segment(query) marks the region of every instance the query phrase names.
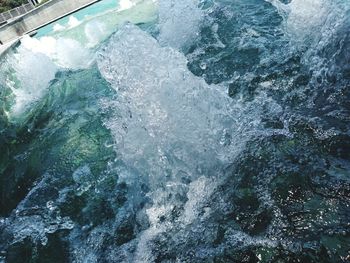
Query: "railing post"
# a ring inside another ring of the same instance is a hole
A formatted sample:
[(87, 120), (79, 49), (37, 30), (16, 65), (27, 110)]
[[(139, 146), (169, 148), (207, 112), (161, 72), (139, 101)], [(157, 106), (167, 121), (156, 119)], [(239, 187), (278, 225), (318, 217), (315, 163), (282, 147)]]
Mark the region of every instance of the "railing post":
[(35, 5), (34, 0), (28, 0), (28, 2), (33, 6), (31, 7), (35, 7)]
[(28, 12), (33, 9), (32, 5), (29, 3), (27, 4), (25, 4), (24, 7), (25, 11)]

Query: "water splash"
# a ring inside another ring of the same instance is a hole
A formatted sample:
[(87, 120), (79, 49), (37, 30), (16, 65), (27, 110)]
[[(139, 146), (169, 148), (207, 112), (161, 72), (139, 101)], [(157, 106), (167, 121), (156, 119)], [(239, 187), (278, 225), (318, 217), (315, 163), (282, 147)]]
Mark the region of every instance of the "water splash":
[[(272, 111), (278, 111), (278, 106), (265, 97), (244, 105), (237, 102), (233, 103), (224, 91), (223, 87), (208, 84), (202, 79), (193, 75), (187, 68), (187, 60), (183, 54), (170, 47), (163, 47), (152, 37), (135, 26), (128, 24), (115, 34), (98, 56), (98, 65), (102, 74), (117, 92), (116, 100), (108, 100), (103, 102), (111, 117), (106, 120), (105, 125), (110, 129), (115, 141), (115, 149), (118, 157), (117, 168), (120, 182), (125, 182), (132, 188), (144, 183), (149, 190), (147, 195), (152, 205), (144, 210), (151, 226), (139, 236), (135, 262), (153, 262), (152, 241), (161, 234), (170, 230), (188, 225), (198, 218), (208, 200), (223, 176), (224, 171), (242, 149), (247, 139), (256, 134), (260, 126), (259, 112), (269, 103)], [(183, 207), (183, 212), (175, 223), (171, 216), (176, 207)], [(210, 214), (210, 208), (206, 213)]]
[(45, 89), (54, 77), (57, 71), (57, 67), (46, 55), (30, 52), (26, 47), (22, 46), (18, 48), (16, 53), (11, 53), (2, 61), (4, 61), (1, 66), (1, 81), (3, 85), (11, 90), (15, 97), (15, 101), (12, 106), (12, 113), (15, 117), (21, 115), (35, 101), (41, 98)]
[[(98, 64), (103, 75), (118, 92), (118, 99), (112, 103), (120, 116), (106, 123), (115, 135), (117, 148), (122, 148), (123, 159), (128, 165), (136, 167), (140, 171), (144, 170), (144, 164), (148, 164), (149, 174), (155, 175), (157, 180), (163, 177), (164, 167), (174, 162), (186, 172), (192, 174), (201, 170), (205, 170), (224, 157), (218, 154), (218, 147), (221, 137), (229, 136), (231, 114), (229, 107), (231, 102), (227, 95), (217, 87), (209, 87), (203, 80), (192, 75), (186, 67), (186, 59), (181, 53), (169, 48), (162, 48), (158, 45), (157, 41), (136, 27), (128, 24), (116, 34), (105, 49), (101, 53), (98, 60)], [(228, 149), (230, 144), (229, 139), (226, 143)]]
[(199, 6), (199, 0), (193, 0), (189, 1), (187, 0), (159, 0), (159, 29), (160, 31), (159, 40), (162, 45), (168, 45), (178, 49), (186, 48), (189, 43), (193, 43), (194, 40), (198, 34), (199, 30), (200, 23), (203, 18), (203, 13)]
[[(334, 68), (334, 60), (337, 55), (344, 47), (349, 31), (347, 27), (349, 18), (350, 4), (348, 1), (337, 0), (333, 1), (323, 0), (294, 0), (287, 4), (284, 4), (276, 0), (269, 0), (280, 12), (284, 20), (285, 34), (290, 39), (291, 47), (303, 53), (302, 60), (303, 64), (308, 65), (314, 73), (314, 79), (323, 78), (328, 74), (335, 74), (335, 69), (328, 66), (331, 59)], [(335, 39), (339, 42), (341, 47), (334, 46)]]
[[(59, 74), (51, 92), (64, 86), (62, 91), (69, 100), (69, 107), (61, 114), (60, 92), (53, 92), (49, 99), (58, 113), (48, 126), (42, 122), (32, 146), (43, 141), (42, 149), (55, 144), (52, 125), (58, 122), (57, 132), (64, 132), (67, 121), (70, 129), (63, 137), (69, 147), (60, 152), (65, 158), (56, 158), (68, 171), (63, 173), (59, 165), (54, 171), (65, 179), (43, 185), (43, 196), (51, 188), (60, 192), (42, 205), (40, 197), (35, 189), (28, 196), (31, 202), (27, 208), (38, 205), (42, 210), (21, 210), (22, 203), (6, 223), (9, 233), (15, 232), (15, 242), (27, 237), (50, 249), (58, 243), (69, 246), (69, 260), (76, 262), (195, 262), (240, 260), (268, 262), (286, 256), (293, 261), (321, 257), (324, 250), (348, 254), (343, 234), (338, 240), (337, 231), (346, 231), (346, 201), (347, 185), (345, 159), (337, 159), (340, 155), (347, 156), (346, 137), (330, 141), (341, 130), (333, 129), (340, 119), (322, 119), (333, 128), (327, 134), (313, 124), (319, 124), (323, 113), (335, 109), (329, 102), (346, 107), (346, 90), (342, 88), (338, 94), (320, 87), (322, 109), (315, 106), (301, 116), (285, 97), (295, 98), (299, 109), (305, 106), (296, 90), (310, 102), (318, 87), (308, 86), (308, 72), (317, 58), (342, 57), (342, 62), (348, 62), (344, 41), (349, 31), (344, 27), (345, 34), (326, 34), (338, 22), (319, 10), (322, 1), (298, 1), (288, 4), (275, 1), (284, 22), (272, 6), (262, 1), (238, 1), (216, 1), (213, 10), (203, 16), (197, 2), (180, 2), (196, 10), (185, 15), (182, 6), (173, 1), (164, 1), (159, 35), (155, 39), (135, 26), (127, 25), (108, 40), (98, 55), (98, 67), (111, 86), (103, 81), (102, 88), (94, 85), (102, 79), (94, 64), (93, 78), (87, 80), (91, 69)], [(53, 34), (54, 39), (46, 39), (47, 44), (30, 45), (29, 53), (55, 67), (62, 67), (71, 63), (57, 56), (59, 40), (74, 39), (88, 50), (98, 48), (117, 18), (111, 14), (102, 21), (82, 22), (79, 26)], [(179, 52), (186, 49), (191, 43), (208, 57), (203, 59)], [(90, 117), (96, 117), (109, 128), (107, 139), (95, 130), (102, 129), (101, 122), (90, 125)], [(109, 159), (97, 157), (107, 148), (99, 146), (112, 144), (116, 154)], [(85, 162), (97, 163), (103, 167), (108, 161), (108, 171), (97, 171)], [(155, 36), (157, 31), (147, 23), (139, 26)], [(348, 120), (346, 110), (331, 112), (335, 116)], [(71, 219), (61, 217), (58, 206), (72, 215)], [(95, 152), (87, 157), (85, 152), (92, 144)], [(77, 166), (66, 160), (75, 157), (78, 151)], [(304, 16), (311, 10), (315, 12), (309, 22)], [(226, 85), (232, 87), (232, 99), (227, 96)], [(337, 183), (325, 182), (329, 172)], [(40, 246), (33, 249), (41, 257), (45, 257)], [(60, 241), (46, 239), (53, 232)], [(330, 41), (337, 47), (327, 54)], [(43, 78), (43, 93), (49, 81)], [(103, 91), (103, 101), (95, 98)], [(93, 97), (86, 102), (80, 95)], [(207, 18), (212, 20), (202, 26), (201, 22)], [(65, 91), (77, 89), (73, 96)], [(298, 25), (300, 19), (311, 23)], [(96, 109), (86, 108), (80, 105), (92, 105)], [(198, 63), (198, 69), (191, 67), (191, 63)], [(26, 217), (27, 212), (33, 212), (34, 216)], [(76, 78), (73, 84), (69, 84), (70, 78)], [(105, 108), (100, 112), (99, 102)], [(317, 116), (308, 119), (308, 113)], [(348, 132), (345, 123), (342, 132)], [(2, 230), (4, 220), (0, 220)]]

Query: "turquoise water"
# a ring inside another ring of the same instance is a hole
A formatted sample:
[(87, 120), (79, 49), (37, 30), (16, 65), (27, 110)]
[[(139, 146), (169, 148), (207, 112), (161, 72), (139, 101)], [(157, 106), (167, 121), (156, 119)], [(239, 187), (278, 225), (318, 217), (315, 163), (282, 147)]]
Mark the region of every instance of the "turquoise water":
[[(118, 1), (116, 0), (103, 0), (85, 8), (74, 13), (73, 16), (80, 21), (82, 21), (86, 19), (88, 19), (98, 14), (99, 14), (110, 11), (115, 10), (118, 8)], [(58, 24), (62, 26), (66, 26), (68, 24), (69, 20), (69, 16), (67, 16), (61, 19), (60, 19), (53, 23), (43, 27), (38, 30), (36, 36), (38, 38), (51, 34), (54, 30), (54, 25)]]
[(284, 262), (349, 262), (350, 241), (350, 107), (350, 2), (341, 0), (228, 0), (192, 1), (186, 0), (124, 1), (123, 6), (131, 7), (120, 11), (113, 1), (103, 1), (49, 26), (33, 38), (24, 37), (20, 44), (0, 59), (0, 262), (112, 262), (173, 263)]

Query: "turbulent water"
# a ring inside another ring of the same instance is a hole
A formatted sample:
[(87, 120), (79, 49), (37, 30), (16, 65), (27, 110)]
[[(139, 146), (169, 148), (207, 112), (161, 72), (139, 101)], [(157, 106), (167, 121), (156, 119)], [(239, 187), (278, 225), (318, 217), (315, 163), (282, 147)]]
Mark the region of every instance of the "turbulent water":
[(145, 262), (350, 262), (350, 1), (343, 0), (120, 0), (115, 8), (102, 11), (96, 5), (96, 13), (79, 19), (73, 15), (64, 21), (51, 25), (33, 38), (24, 37), (21, 43), (0, 58), (0, 262)]

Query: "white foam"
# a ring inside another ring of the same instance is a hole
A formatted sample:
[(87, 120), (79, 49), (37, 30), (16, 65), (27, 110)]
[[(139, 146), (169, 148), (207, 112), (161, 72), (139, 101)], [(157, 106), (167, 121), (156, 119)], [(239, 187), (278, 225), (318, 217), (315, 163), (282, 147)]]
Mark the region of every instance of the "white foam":
[(203, 13), (198, 6), (200, 2), (197, 0), (159, 0), (159, 27), (160, 31), (159, 40), (162, 45), (168, 45), (175, 48), (179, 49), (184, 48), (196, 38), (199, 31), (200, 23), (203, 17)]
[(43, 37), (38, 39), (27, 36), (21, 39), (21, 44), (22, 44), (20, 48), (24, 48), (35, 53), (40, 53), (45, 55), (54, 61), (59, 67), (63, 68), (72, 69), (76, 69), (85, 68), (89, 66), (92, 61), (93, 57), (87, 48), (83, 46), (77, 41), (72, 39), (66, 38)]
[(58, 23), (54, 24), (53, 29), (54, 32), (61, 32), (68, 29), (71, 29), (78, 26), (83, 22), (81, 21), (80, 21), (75, 17), (73, 15), (69, 16), (68, 21), (65, 26)]
[(65, 27), (57, 23), (53, 26), (54, 33), (55, 32), (63, 31), (65, 28)]
[(76, 69), (85, 68), (89, 66), (93, 60), (93, 56), (87, 49), (82, 47), (78, 42), (70, 39), (56, 39), (52, 37), (43, 37), (39, 39), (24, 36), (21, 40), (21, 44), (14, 52), (10, 52), (6, 57), (6, 62), (2, 65), (1, 70), (5, 80), (3, 80), (5, 85), (10, 88), (15, 96), (15, 102), (11, 110), (10, 115), (19, 116), (28, 109), (30, 105), (42, 97), (51, 80), (53, 80), (57, 71), (61, 68), (70, 69)]
[(68, 69), (80, 69), (89, 67), (94, 60), (94, 56), (91, 50), (83, 46), (77, 41), (67, 38), (61, 38), (56, 41), (56, 48), (54, 52), (51, 57), (60, 67)]
[(327, 0), (293, 0), (288, 4), (284, 4), (277, 0), (265, 0), (270, 2), (278, 9), (285, 20), (286, 29), (286, 33), (290, 34), (292, 41), (309, 44), (310, 42), (318, 42), (323, 40), (321, 39), (327, 39), (331, 38), (331, 32), (333, 28), (337, 26), (346, 13), (349, 8), (349, 4), (346, 3), (346, 1), (338, 0), (331, 1)]
[(75, 17), (72, 15), (70, 17), (69, 15), (68, 25), (67, 23), (68, 27), (68, 28), (72, 28), (77, 26), (81, 24), (81, 21), (80, 21)]
[(327, 17), (328, 9), (329, 11), (328, 1), (324, 0), (293, 0), (288, 6), (290, 10), (288, 17), (287, 24), (288, 24), (288, 28), (294, 35), (298, 35), (303, 37), (307, 34), (313, 33), (314, 30), (322, 28), (322, 25)]
[[(225, 122), (231, 118), (228, 106), (231, 102), (230, 98), (215, 86), (209, 87), (204, 80), (194, 76), (187, 68), (186, 58), (180, 53), (171, 48), (161, 48), (156, 40), (134, 26), (128, 25), (121, 30), (110, 42), (109, 46), (101, 53), (98, 64), (102, 73), (105, 77), (119, 93), (119, 97), (117, 101), (112, 102), (121, 116), (117, 119), (110, 120), (107, 124), (114, 134), (118, 146), (123, 148), (123, 159), (131, 166), (135, 166), (142, 172), (147, 164), (147, 173), (163, 178), (164, 167), (171, 165), (171, 168), (182, 169), (190, 174), (199, 172), (210, 167), (220, 159), (218, 152), (218, 144), (222, 136), (230, 126)], [(175, 162), (179, 165), (170, 164)]]
[[(159, 233), (166, 230), (167, 226), (160, 223), (159, 218), (168, 216), (177, 201), (173, 199), (169, 200), (169, 193), (186, 195), (188, 188), (180, 181), (184, 178), (192, 178), (195, 182), (202, 174), (208, 175), (210, 170), (232, 156), (218, 153), (232, 150), (234, 143), (220, 146), (220, 140), (230, 129), (229, 125), (231, 117), (228, 107), (231, 102), (229, 98), (215, 86), (209, 87), (204, 80), (194, 76), (187, 68), (186, 57), (172, 48), (163, 48), (150, 36), (133, 25), (127, 25), (110, 40), (109, 44), (101, 53), (98, 59), (98, 65), (102, 74), (118, 92), (118, 99), (106, 102), (107, 106), (115, 109), (115, 114), (106, 121), (106, 125), (111, 131), (115, 139), (118, 159), (148, 182), (151, 190), (149, 196), (153, 201), (153, 206), (147, 209), (147, 214), (152, 226), (141, 235), (137, 251), (136, 262), (152, 262), (152, 254), (148, 243)], [(201, 187), (197, 187), (199, 192), (191, 197), (182, 224), (190, 223), (195, 215), (190, 210), (200, 203), (199, 199), (205, 197), (200, 192)], [(203, 185), (196, 182), (193, 186)]]
[(94, 20), (90, 22), (88, 22), (85, 26), (84, 31), (87, 38), (89, 42), (88, 45), (89, 47), (93, 47), (97, 45), (103, 41), (109, 34), (105, 24), (104, 23), (99, 21)]
[[(198, 218), (201, 211), (200, 210), (203, 206), (203, 202), (209, 199), (212, 194), (215, 190), (216, 186), (216, 182), (209, 178), (203, 176), (192, 182), (189, 186), (189, 190), (187, 195), (188, 199), (184, 207), (184, 212), (182, 220), (185, 224), (189, 224)], [(201, 216), (202, 221), (207, 215), (211, 209), (207, 208), (207, 213)]]
[(15, 102), (12, 108), (11, 114), (18, 116), (26, 110), (31, 103), (41, 98), (42, 95), (49, 82), (54, 78), (57, 68), (53, 62), (45, 55), (31, 52), (24, 47), (20, 47), (16, 54), (7, 56), (6, 62), (2, 66), (1, 70), (5, 78), (5, 83), (12, 91), (15, 96)]
[(119, 3), (119, 9), (117, 10), (122, 11), (130, 8), (135, 4), (132, 1), (128, 0), (120, 0)]

